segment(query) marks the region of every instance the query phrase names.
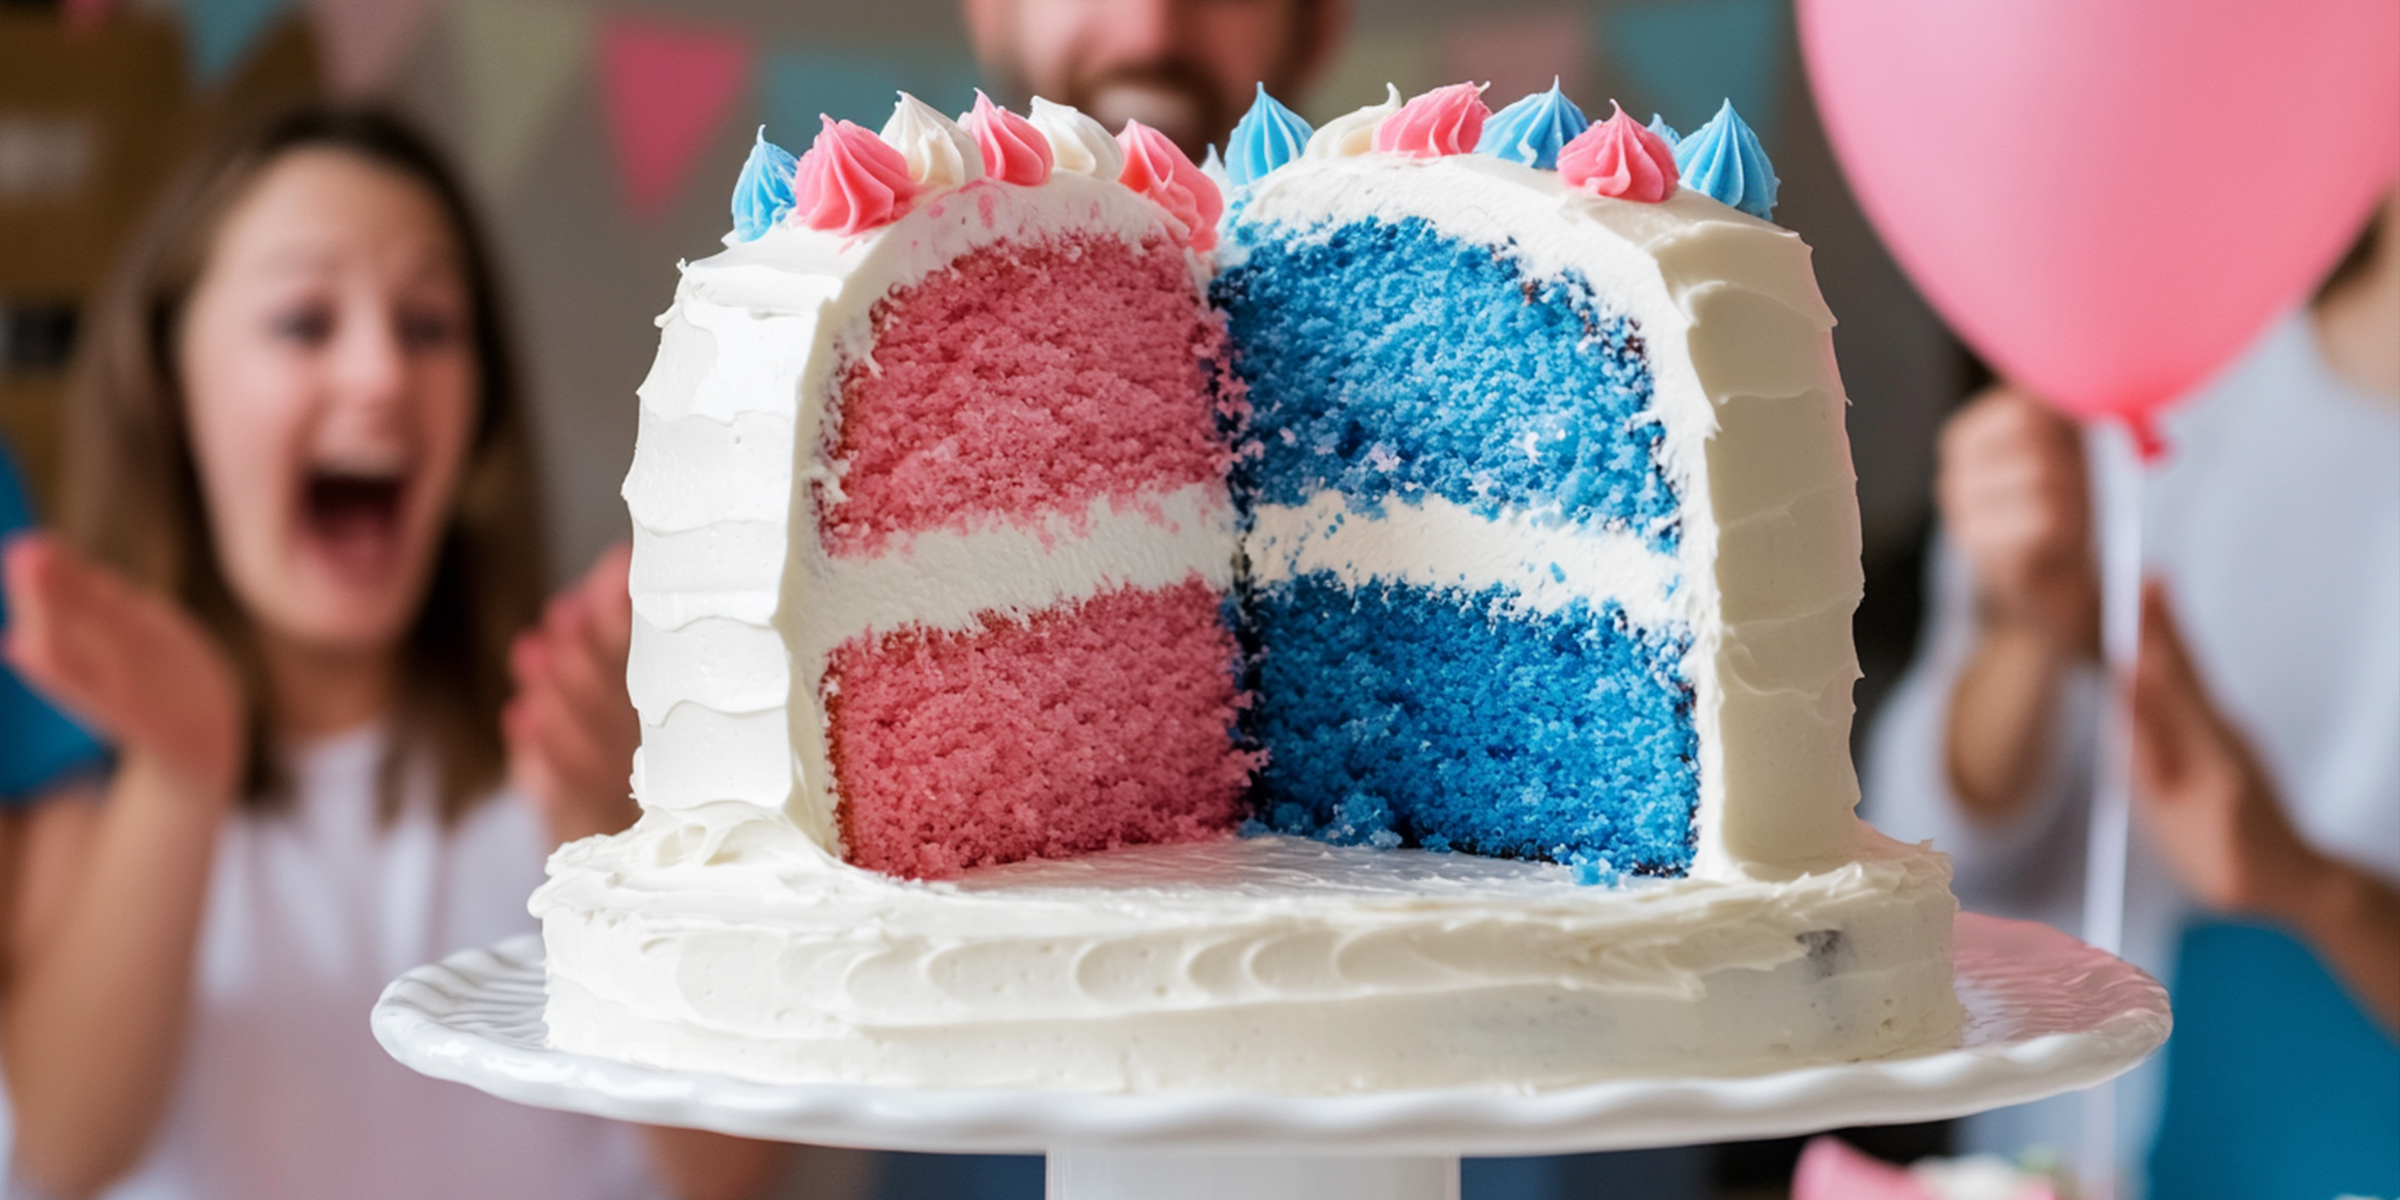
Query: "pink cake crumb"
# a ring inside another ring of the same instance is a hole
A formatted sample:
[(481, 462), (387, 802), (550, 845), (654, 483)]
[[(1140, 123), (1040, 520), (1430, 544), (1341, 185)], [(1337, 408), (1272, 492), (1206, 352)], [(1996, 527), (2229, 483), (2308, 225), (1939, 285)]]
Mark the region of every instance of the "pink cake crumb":
[(1234, 747), (1237, 644), (1220, 619), (1222, 596), (1197, 579), (1156, 591), (1120, 590), (1044, 611), (1023, 622), (994, 618), (968, 633), (908, 631), (850, 642), (834, 653), (827, 686), (832, 755), (850, 858), (859, 865), (910, 878), (943, 878), (973, 867), (1134, 845), (1202, 840), (1231, 830), (1255, 756)]
[(823, 542), (836, 556), (872, 556), (897, 534), (1002, 521), (1024, 524), (1046, 512), (1083, 513), (1094, 500), (1222, 479), (1230, 463), (1209, 385), (1221, 359), (1223, 330), (1201, 304), (1181, 250), (1162, 240), (1136, 249), (1112, 235), (994, 245), (961, 257), (948, 269), (879, 303), (872, 356), (847, 367), (838, 390), (833, 458), (842, 471), (838, 504), (820, 495)]

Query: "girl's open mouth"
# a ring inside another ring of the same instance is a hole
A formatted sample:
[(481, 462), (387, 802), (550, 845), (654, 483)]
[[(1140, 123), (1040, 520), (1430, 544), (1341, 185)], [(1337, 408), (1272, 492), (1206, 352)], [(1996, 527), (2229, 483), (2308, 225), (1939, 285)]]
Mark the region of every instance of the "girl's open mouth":
[(310, 542), (344, 575), (378, 575), (398, 564), (401, 549), (406, 479), (405, 473), (318, 469), (309, 472), (302, 489), (303, 528)]

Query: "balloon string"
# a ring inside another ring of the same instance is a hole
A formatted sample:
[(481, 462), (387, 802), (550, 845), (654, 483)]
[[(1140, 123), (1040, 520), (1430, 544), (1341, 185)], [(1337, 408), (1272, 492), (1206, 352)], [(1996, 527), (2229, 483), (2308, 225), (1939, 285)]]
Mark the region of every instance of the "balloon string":
[[(2115, 956), (2123, 954), (2131, 802), (2130, 707), (2122, 702), (2134, 668), (2141, 624), (2143, 497), (2147, 464), (2154, 455), (2141, 430), (2110, 427), (2097, 439), (2110, 460), (2100, 474), (2102, 640), (2111, 687), (2102, 722), (2101, 753), (2097, 756), (2087, 857), (2083, 936), (2087, 942)], [(2105, 1200), (2118, 1194), (2115, 1083), (2092, 1088), (2085, 1096), (2081, 1173), (2087, 1198)]]

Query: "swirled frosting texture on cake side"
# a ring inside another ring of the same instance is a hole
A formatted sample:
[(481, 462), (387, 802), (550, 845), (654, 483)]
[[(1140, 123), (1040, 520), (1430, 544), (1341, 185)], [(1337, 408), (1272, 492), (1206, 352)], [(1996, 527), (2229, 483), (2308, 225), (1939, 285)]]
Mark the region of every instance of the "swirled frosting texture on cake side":
[(1961, 1014), (1950, 992), (1951, 902), (1942, 857), (1871, 838), (1845, 866), (1780, 883), (1645, 882), (1614, 894), (1576, 885), (1566, 868), (1453, 854), (1344, 848), (1277, 836), (1133, 849), (1066, 861), (1030, 861), (942, 884), (901, 884), (833, 862), (796, 834), (724, 810), (651, 815), (626, 836), (568, 847), (543, 901), (553, 1044), (645, 1062), (773, 1081), (1078, 1090), (1249, 1089), (1308, 1094), (1456, 1086), (1535, 1090), (1636, 1073), (1741, 1073), (1898, 1053), (1954, 1036)]

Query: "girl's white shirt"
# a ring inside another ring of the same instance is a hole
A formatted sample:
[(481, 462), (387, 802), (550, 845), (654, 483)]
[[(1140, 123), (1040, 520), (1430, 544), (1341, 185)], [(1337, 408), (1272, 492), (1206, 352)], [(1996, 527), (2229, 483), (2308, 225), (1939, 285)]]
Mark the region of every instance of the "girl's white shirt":
[(629, 1198), (655, 1196), (635, 1129), (599, 1119), (514, 1105), (463, 1086), (420, 1076), (388, 1057), (370, 1033), (368, 1011), (386, 984), (405, 971), (455, 951), (538, 929), (525, 904), (541, 877), (548, 842), (530, 807), (509, 791), (488, 798), (446, 832), (434, 813), (430, 770), (411, 774), (401, 815), (388, 825), (376, 817), (376, 779), (386, 737), (374, 728), (317, 742), (294, 757), (295, 808), (281, 815), (236, 815), (221, 832), (198, 948), (191, 1022), (174, 1094), (150, 1152), (133, 1174), (105, 1194), (117, 1200), (375, 1200), (406, 1197)]
[[(2261, 756), (2299, 833), (2312, 847), (2400, 884), (2400, 565), (2400, 404), (2340, 378), (2322, 356), (2311, 320), (2299, 312), (2277, 321), (2240, 359), (2163, 421), (2170, 456), (2143, 481), (2145, 573), (2162, 579), (2210, 696)], [(1950, 692), (1974, 645), (1976, 580), (1963, 558), (1938, 542), (1932, 570), (1933, 612), (1915, 664), (1876, 722), (1866, 761), (1864, 815), (1894, 838), (1932, 841), (1954, 857), (1956, 890), (1966, 907), (2079, 931), (2091, 779), (2106, 688), (2097, 668), (2082, 670), (2066, 690), (2035, 801), (2023, 817), (1997, 830), (1967, 821), (1949, 786), (1942, 751)], [(2129, 868), (2125, 957), (2170, 982), (2176, 939), (2195, 906), (2136, 823)], [(1970, 1120), (1970, 1148), (2008, 1153), (2043, 1142), (2072, 1154), (2082, 1121), (2075, 1096)], [(2163, 1075), (2156, 1058), (2119, 1087), (2122, 1162), (2138, 1165), (2154, 1128)], [(2108, 475), (2118, 458), (2090, 445), (2096, 497), (2125, 482)]]

